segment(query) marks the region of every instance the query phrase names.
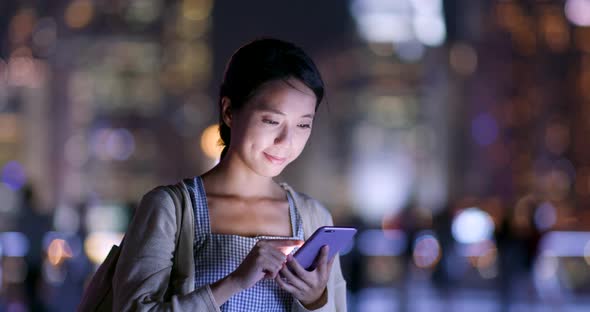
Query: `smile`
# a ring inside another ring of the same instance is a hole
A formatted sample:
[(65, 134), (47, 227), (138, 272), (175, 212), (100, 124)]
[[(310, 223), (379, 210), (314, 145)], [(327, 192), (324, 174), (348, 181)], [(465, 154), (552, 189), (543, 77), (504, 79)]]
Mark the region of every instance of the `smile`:
[(278, 165), (280, 165), (284, 163), (287, 159), (288, 158), (283, 158), (272, 156), (264, 152), (263, 151), (264, 156), (272, 163)]

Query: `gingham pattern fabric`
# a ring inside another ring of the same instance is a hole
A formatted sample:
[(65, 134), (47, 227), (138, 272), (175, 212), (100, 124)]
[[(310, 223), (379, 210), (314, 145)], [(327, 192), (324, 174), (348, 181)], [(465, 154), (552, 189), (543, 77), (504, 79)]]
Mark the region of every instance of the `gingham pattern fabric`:
[[(288, 237), (266, 236), (248, 237), (237, 235), (211, 233), (206, 195), (202, 180), (199, 176), (187, 181), (192, 199), (195, 212), (195, 244), (194, 248), (195, 266), (195, 289), (213, 283), (234, 271), (247, 255), (259, 239), (284, 239)], [(263, 279), (250, 288), (233, 296), (219, 308), (223, 312), (246, 311), (291, 311), (293, 297), (285, 291), (272, 279)], [(290, 217), (293, 236), (288, 238), (304, 240), (304, 236), (301, 218), (289, 193), (288, 194)]]

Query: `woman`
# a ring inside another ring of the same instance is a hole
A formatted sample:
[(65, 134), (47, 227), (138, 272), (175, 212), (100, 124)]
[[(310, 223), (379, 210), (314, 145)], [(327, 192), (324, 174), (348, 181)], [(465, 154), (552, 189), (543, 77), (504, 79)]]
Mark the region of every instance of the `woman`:
[(332, 218), (326, 209), (314, 199), (294, 191), (287, 184), (278, 184), (272, 179), (299, 156), (309, 138), (315, 114), (324, 94), (323, 82), (314, 63), (301, 49), (290, 43), (273, 39), (260, 39), (247, 44), (234, 53), (227, 66), (219, 97), (221, 138), (225, 146), (219, 164), (203, 175), (190, 179), (189, 186), (195, 213), (195, 290), (187, 294), (174, 294), (164, 302), (162, 292), (166, 291), (165, 279), (169, 278), (174, 250), (175, 219), (170, 197), (157, 189), (145, 195), (126, 234), (126, 245), (122, 250), (113, 284), (114, 294), (114, 310), (119, 311), (129, 310), (256, 311), (346, 311), (346, 289), (338, 258), (327, 261), (327, 245), (322, 249), (317, 260), (317, 268), (311, 272), (303, 269), (289, 253), (313, 232), (319, 226), (332, 224)]

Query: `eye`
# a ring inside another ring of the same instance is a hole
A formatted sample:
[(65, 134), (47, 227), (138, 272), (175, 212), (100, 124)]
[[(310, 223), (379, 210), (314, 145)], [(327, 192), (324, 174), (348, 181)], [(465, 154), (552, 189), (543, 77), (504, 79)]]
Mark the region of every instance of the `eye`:
[(311, 129), (311, 124), (299, 124), (298, 127), (305, 129)]
[(279, 122), (270, 119), (266, 119), (266, 118), (262, 120), (262, 122), (270, 125), (277, 125), (278, 123)]

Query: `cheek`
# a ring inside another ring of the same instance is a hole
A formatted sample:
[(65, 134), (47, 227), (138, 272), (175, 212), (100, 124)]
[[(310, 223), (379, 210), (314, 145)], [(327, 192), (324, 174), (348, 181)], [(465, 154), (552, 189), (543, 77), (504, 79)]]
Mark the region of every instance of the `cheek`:
[(298, 135), (296, 137), (294, 141), (294, 148), (297, 152), (297, 155), (299, 155), (302, 151), (306, 145), (309, 139), (310, 135), (310, 133), (308, 132), (306, 133), (301, 133)]
[(270, 129), (262, 127), (251, 127), (246, 130), (247, 131), (246, 136), (248, 143), (256, 148), (265, 148), (269, 145), (272, 145), (277, 135)]

